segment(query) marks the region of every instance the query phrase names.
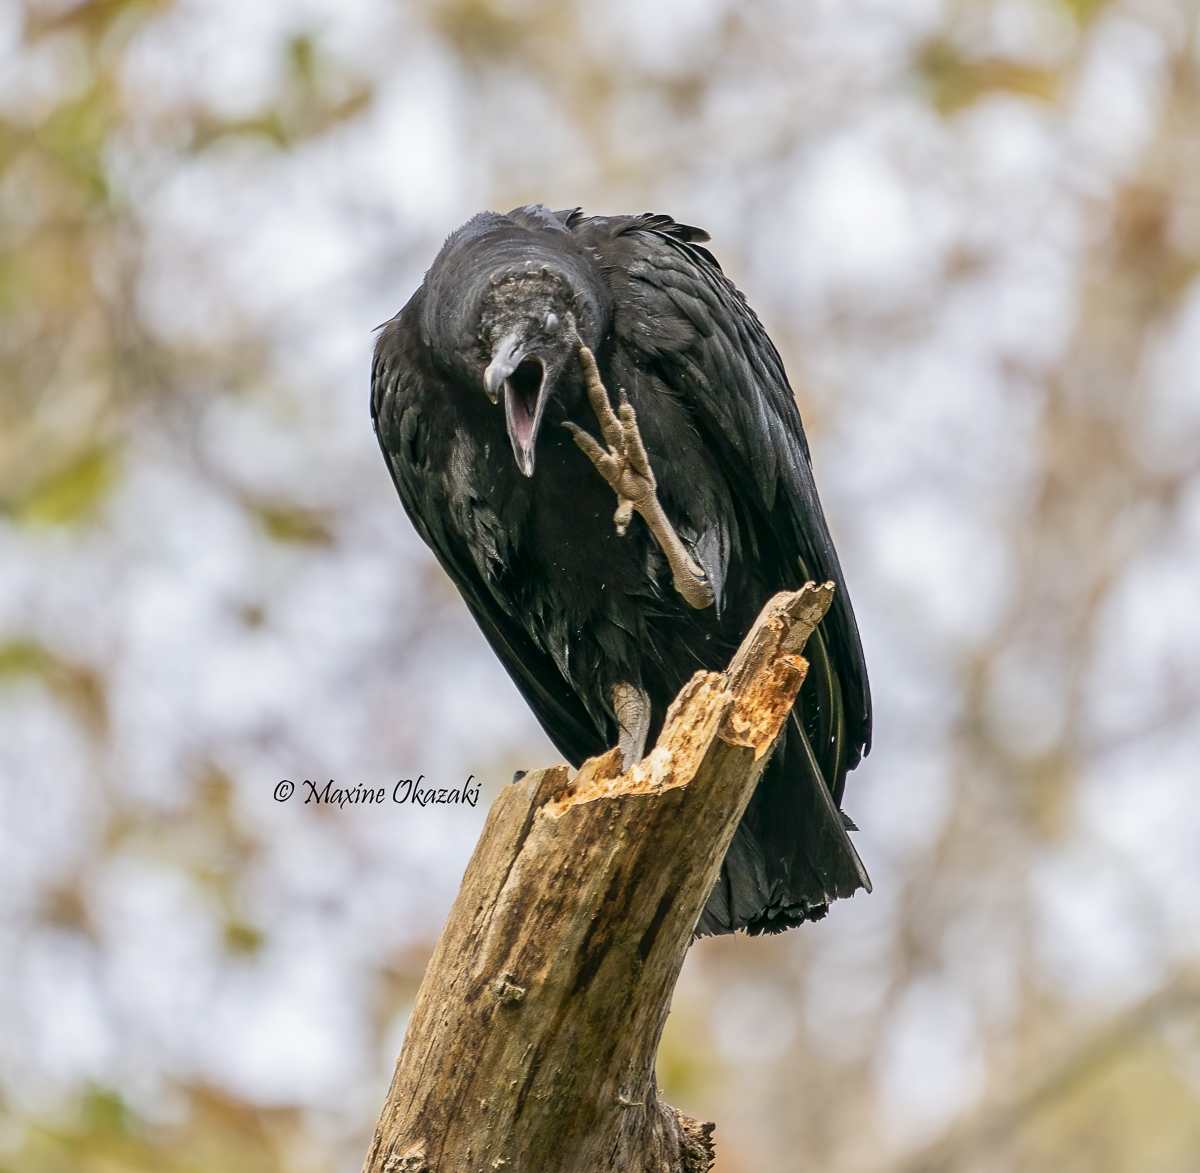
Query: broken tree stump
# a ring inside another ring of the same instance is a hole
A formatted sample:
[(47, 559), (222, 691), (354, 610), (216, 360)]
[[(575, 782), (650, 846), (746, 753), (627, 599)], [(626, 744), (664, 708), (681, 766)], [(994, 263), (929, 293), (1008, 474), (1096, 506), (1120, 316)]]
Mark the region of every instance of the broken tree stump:
[(699, 1173), (711, 1167), (713, 1126), (689, 1119), (659, 1100), (654, 1073), (656, 1052), (679, 971), (728, 846), (804, 679), (803, 645), (833, 600), (833, 583), (799, 589), (769, 601), (724, 674), (697, 672), (673, 702), (657, 744), (639, 764), (622, 774), (620, 748), (586, 761), (572, 781), (565, 766), (531, 772), (504, 790), (495, 801), (421, 985), (363, 1173), (586, 1173), (612, 1170)]

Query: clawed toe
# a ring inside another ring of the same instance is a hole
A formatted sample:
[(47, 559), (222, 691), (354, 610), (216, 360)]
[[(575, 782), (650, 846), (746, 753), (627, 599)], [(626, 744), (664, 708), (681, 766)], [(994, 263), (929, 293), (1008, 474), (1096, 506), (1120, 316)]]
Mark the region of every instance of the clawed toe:
[(622, 389), (619, 409), (614, 413), (592, 352), (580, 343), (579, 354), (589, 399), (598, 420), (607, 450), (586, 431), (573, 423), (566, 424), (577, 444), (617, 494), (618, 504), (613, 521), (619, 535), (624, 535), (635, 511), (642, 516), (667, 558), (676, 588), (692, 608), (703, 609), (715, 602), (712, 587), (703, 571), (690, 556), (658, 500), (656, 482), (637, 423), (636, 412)]

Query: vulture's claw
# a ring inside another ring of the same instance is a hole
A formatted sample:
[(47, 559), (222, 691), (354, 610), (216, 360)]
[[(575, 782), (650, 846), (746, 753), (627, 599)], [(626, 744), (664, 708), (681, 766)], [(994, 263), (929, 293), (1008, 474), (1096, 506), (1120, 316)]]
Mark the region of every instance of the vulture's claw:
[(566, 424), (579, 448), (584, 452), (617, 495), (618, 503), (614, 521), (618, 534), (624, 535), (635, 511), (642, 516), (667, 558), (676, 588), (688, 604), (697, 609), (707, 608), (715, 601), (712, 587), (703, 571), (690, 556), (662, 508), (657, 496), (655, 479), (637, 423), (635, 410), (622, 390), (618, 411), (614, 413), (592, 352), (580, 343), (579, 356), (590, 403), (597, 417), (607, 451), (588, 433), (573, 423)]
[(627, 770), (642, 760), (652, 715), (651, 699), (644, 690), (627, 682), (620, 682), (613, 687), (610, 697), (619, 728), (619, 743), (623, 756), (622, 770)]

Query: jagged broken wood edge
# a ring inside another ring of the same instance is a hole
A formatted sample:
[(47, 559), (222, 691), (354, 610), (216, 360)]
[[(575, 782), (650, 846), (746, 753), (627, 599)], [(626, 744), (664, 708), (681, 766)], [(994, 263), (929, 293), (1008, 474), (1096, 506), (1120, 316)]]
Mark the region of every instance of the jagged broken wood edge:
[(363, 1173), (459, 1173), (464, 1170), (560, 1170), (624, 1168), (699, 1173), (712, 1165), (711, 1125), (688, 1119), (658, 1099), (653, 1065), (678, 971), (733, 834), (790, 711), (808, 666), (800, 651), (832, 601), (834, 586), (810, 584), (768, 602), (725, 673), (697, 672), (672, 704), (656, 747), (636, 766), (622, 774), (620, 748), (585, 762), (573, 780), (565, 767), (534, 771), (503, 791), (494, 803), (422, 983)]

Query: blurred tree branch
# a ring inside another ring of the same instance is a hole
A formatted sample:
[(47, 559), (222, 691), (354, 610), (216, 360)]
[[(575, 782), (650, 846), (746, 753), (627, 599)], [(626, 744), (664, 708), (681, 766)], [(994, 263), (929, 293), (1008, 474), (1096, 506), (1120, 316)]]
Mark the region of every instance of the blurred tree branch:
[(916, 1153), (883, 1167), (882, 1173), (948, 1173), (987, 1158), (989, 1154), (1008, 1141), (1030, 1120), (1112, 1064), (1166, 1019), (1200, 1007), (1200, 968), (1184, 969), (1164, 985), (1125, 1010), (1050, 1054), (1037, 1056), (1030, 1061), (1029, 1068), (987, 1099), (984, 1104), (934, 1142)]

